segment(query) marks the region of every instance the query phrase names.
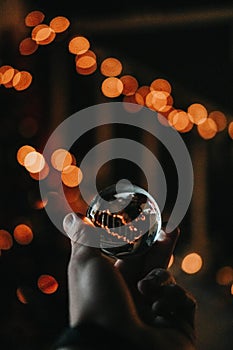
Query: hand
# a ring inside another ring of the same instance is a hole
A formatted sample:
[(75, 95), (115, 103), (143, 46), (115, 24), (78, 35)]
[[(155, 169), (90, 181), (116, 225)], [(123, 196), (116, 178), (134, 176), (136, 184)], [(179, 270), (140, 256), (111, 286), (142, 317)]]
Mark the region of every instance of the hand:
[[(169, 234), (163, 233), (163, 239), (157, 242), (145, 253), (116, 261), (102, 254), (100, 249), (88, 246), (89, 238), (93, 244), (93, 237), (96, 233), (94, 227), (86, 223), (76, 215), (72, 214), (64, 220), (64, 228), (70, 237), (72, 244), (71, 256), (68, 270), (70, 317), (70, 323), (72, 327), (86, 322), (94, 322), (111, 330), (116, 330), (122, 335), (144, 345), (149, 342), (152, 347), (156, 345), (166, 347), (166, 342), (174, 338), (180, 349), (186, 349), (187, 340), (180, 331), (176, 329), (175, 324), (169, 323), (164, 324), (163, 332), (157, 331), (156, 326), (161, 323), (161, 319), (170, 322), (171, 316), (178, 313), (186, 324), (186, 313), (182, 314), (181, 306), (187, 302), (186, 292), (182, 293), (185, 298), (173, 298), (173, 290), (184, 291), (175, 284), (175, 279), (165, 270), (179, 234), (179, 229)], [(164, 306), (164, 297), (168, 299), (169, 311)], [(187, 310), (188, 318), (192, 318)], [(165, 336), (169, 331), (169, 339)], [(176, 302), (179, 299), (179, 308)]]

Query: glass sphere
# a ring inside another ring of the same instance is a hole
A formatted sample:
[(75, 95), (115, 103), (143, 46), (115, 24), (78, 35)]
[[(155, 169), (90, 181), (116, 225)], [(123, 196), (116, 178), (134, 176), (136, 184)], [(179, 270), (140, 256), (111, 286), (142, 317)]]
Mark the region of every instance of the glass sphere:
[(104, 253), (117, 258), (122, 258), (126, 256), (143, 252), (151, 246), (155, 241), (160, 231), (162, 222), (160, 210), (154, 198), (145, 190), (125, 180), (122, 180), (117, 183), (106, 188), (97, 194), (90, 204), (86, 216), (92, 221), (94, 225), (103, 229), (100, 239), (100, 247)]

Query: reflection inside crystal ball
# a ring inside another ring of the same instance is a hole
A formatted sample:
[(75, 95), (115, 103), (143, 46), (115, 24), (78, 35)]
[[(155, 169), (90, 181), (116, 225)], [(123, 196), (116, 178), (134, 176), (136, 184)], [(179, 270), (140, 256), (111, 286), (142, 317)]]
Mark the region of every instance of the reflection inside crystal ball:
[(97, 194), (91, 202), (87, 211), (87, 217), (98, 227), (103, 228), (100, 235), (100, 247), (104, 253), (116, 258), (122, 258), (134, 254), (142, 253), (147, 249), (155, 242), (161, 228), (161, 215), (159, 207), (155, 200), (147, 191), (140, 187), (133, 184), (126, 180), (122, 180), (117, 183), (110, 186), (104, 189)]

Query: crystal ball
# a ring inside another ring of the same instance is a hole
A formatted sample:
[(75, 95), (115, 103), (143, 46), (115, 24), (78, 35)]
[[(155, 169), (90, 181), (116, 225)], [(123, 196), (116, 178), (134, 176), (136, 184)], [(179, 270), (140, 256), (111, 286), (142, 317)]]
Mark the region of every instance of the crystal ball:
[(160, 231), (162, 222), (160, 210), (158, 205), (154, 198), (144, 189), (126, 180), (122, 180), (102, 190), (94, 197), (89, 206), (86, 215), (92, 222), (96, 226), (102, 228), (100, 236), (100, 249), (106, 254), (116, 258), (122, 258), (129, 255), (142, 253), (146, 250), (155, 242)]

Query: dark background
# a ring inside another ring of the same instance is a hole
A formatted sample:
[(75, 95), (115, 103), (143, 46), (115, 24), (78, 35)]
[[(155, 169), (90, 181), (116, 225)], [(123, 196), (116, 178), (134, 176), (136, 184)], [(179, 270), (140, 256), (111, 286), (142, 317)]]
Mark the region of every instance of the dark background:
[[(232, 1), (144, 1), (139, 3), (122, 1), (106, 3), (98, 2), (44, 1), (0, 0), (0, 65), (9, 64), (20, 70), (29, 70), (33, 75), (33, 83), (27, 90), (19, 92), (0, 86), (0, 158), (1, 164), (0, 187), (0, 228), (12, 232), (16, 224), (23, 222), (31, 224), (34, 232), (34, 239), (30, 245), (24, 246), (15, 243), (9, 251), (2, 251), (0, 258), (0, 321), (1, 349), (28, 350), (47, 349), (66, 325), (68, 320), (67, 305), (66, 269), (69, 257), (69, 242), (50, 222), (44, 210), (35, 210), (32, 202), (40, 197), (37, 181), (33, 180), (17, 162), (16, 153), (21, 145), (29, 144), (41, 150), (50, 134), (63, 120), (77, 111), (95, 104), (110, 101), (99, 91), (103, 78), (98, 70), (90, 76), (80, 76), (75, 72), (73, 58), (67, 49), (68, 40), (77, 33), (88, 37), (100, 63), (105, 57), (112, 56), (119, 58), (124, 66), (123, 73), (135, 75), (141, 85), (146, 85), (156, 78), (161, 77), (166, 79), (172, 84), (174, 101), (177, 107), (185, 109), (193, 102), (203, 103), (209, 111), (220, 110), (227, 116), (228, 123), (233, 120), (233, 5)], [(194, 170), (194, 191), (190, 207), (181, 225), (181, 236), (175, 251), (175, 262), (172, 269), (179, 282), (185, 286), (196, 296), (198, 303), (197, 317), (198, 343), (199, 350), (232, 350), (233, 341), (232, 330), (233, 322), (231, 284), (219, 285), (216, 281), (216, 274), (219, 269), (233, 264), (232, 187), (232, 165), (233, 147), (232, 140), (225, 129), (212, 140), (202, 140), (195, 130), (182, 136), (190, 152)], [(38, 49), (32, 56), (20, 56), (18, 49), (19, 42), (29, 34), (30, 29), (24, 26), (24, 18), (31, 10), (41, 10), (45, 15), (46, 22), (58, 15), (67, 16), (71, 23), (69, 30), (61, 35), (51, 44)], [(105, 166), (111, 170), (111, 176), (100, 179), (100, 185), (104, 186), (121, 177), (121, 168), (127, 168), (129, 178), (140, 183), (143, 177), (140, 170), (130, 163), (126, 164), (116, 161)], [(201, 271), (193, 275), (185, 274), (180, 267), (183, 256), (193, 251), (199, 253), (204, 261)], [(161, 148), (161, 164), (167, 176), (170, 203), (167, 207), (168, 213), (176, 195), (174, 171), (171, 160)], [(36, 286), (38, 276), (44, 273), (52, 274), (60, 284), (56, 293), (49, 295), (43, 294)], [(38, 125), (37, 132), (29, 137), (22, 136), (20, 128), (23, 118), (32, 116)], [(17, 287), (22, 287), (28, 300), (27, 304), (20, 303), (16, 296)], [(84, 138), (80, 141), (78, 158), (85, 154), (87, 143)], [(130, 137), (133, 130), (116, 131), (122, 137)], [(95, 135), (89, 135), (89, 146), (95, 142)], [(143, 135), (134, 133), (139, 140)], [(98, 140), (104, 138), (104, 131)]]

